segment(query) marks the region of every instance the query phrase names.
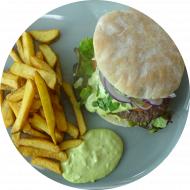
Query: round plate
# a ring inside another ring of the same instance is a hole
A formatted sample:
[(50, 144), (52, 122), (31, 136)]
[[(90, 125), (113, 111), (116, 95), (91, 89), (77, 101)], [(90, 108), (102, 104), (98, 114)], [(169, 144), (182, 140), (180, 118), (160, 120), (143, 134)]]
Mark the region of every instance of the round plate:
[[(174, 147), (179, 139), (184, 128), (188, 114), (189, 90), (189, 85), (187, 71), (185, 70), (180, 87), (176, 92), (177, 97), (173, 99), (171, 104), (170, 109), (175, 111), (174, 115), (172, 119), (173, 123), (169, 124), (166, 129), (160, 130), (159, 132), (149, 135), (148, 131), (139, 127), (131, 128), (127, 128), (113, 125), (107, 122), (95, 113), (90, 113), (84, 107), (82, 110), (88, 130), (95, 128), (107, 128), (113, 130), (122, 138), (124, 145), (124, 150), (123, 155), (118, 165), (114, 171), (106, 177), (94, 182), (96, 183), (77, 184), (71, 183), (67, 181), (60, 175), (40, 167), (35, 167), (39, 172), (53, 180), (62, 184), (73, 187), (83, 189), (102, 189), (118, 187), (132, 182), (146, 175), (154, 169), (167, 157)], [(60, 29), (61, 36), (58, 41), (50, 45), (53, 51), (57, 54), (59, 54), (64, 81), (73, 84), (73, 80), (72, 67), (77, 61), (76, 57), (73, 51), (74, 47), (78, 47), (82, 39), (87, 37), (92, 38), (96, 24), (99, 18), (106, 13), (115, 10), (126, 10), (131, 8), (124, 5), (111, 2), (93, 1), (86, 1), (69, 4), (58, 8), (46, 14), (30, 25), (27, 31), (36, 30)], [(67, 120), (77, 126), (77, 124), (75, 116), (71, 106), (66, 96), (62, 90), (61, 100), (64, 106), (66, 116)], [(4, 69), (5, 72), (13, 63), (13, 61), (9, 56)], [(25, 158), (29, 163), (31, 158)], [(37, 42), (35, 41), (36, 51), (37, 49)], [(9, 135), (10, 135), (10, 129), (8, 129)]]

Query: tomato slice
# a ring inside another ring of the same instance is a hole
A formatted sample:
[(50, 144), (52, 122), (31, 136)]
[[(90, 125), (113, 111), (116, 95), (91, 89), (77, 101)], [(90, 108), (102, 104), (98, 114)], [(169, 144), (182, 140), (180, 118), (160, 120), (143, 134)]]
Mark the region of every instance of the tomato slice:
[[(96, 70), (97, 64), (96, 60), (93, 60), (93, 66), (94, 72)], [(94, 54), (93, 57), (94, 59)]]
[[(142, 107), (146, 108), (150, 106), (149, 104), (145, 103)], [(145, 111), (139, 108), (136, 109), (132, 109), (135, 111), (140, 111), (138, 112), (143, 111)]]

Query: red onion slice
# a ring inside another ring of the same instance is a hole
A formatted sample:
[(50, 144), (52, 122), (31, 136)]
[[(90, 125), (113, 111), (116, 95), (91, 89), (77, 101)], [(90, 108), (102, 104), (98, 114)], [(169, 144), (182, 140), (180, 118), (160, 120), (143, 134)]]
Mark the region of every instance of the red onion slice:
[(104, 82), (104, 77), (102, 73), (101, 72), (100, 70), (99, 73), (100, 79), (104, 87), (105, 87)]
[(177, 94), (173, 93), (168, 96), (165, 98), (173, 98), (177, 96), (175, 95)]
[(104, 83), (103, 84), (105, 88), (108, 92), (112, 98), (113, 98), (119, 102), (126, 103), (130, 103), (131, 100), (125, 96), (123, 95), (118, 94), (115, 90), (113, 86), (109, 83), (107, 79), (104, 77)]
[(163, 98), (158, 98), (160, 99), (141, 99), (142, 101), (148, 104), (155, 106), (157, 106), (157, 107), (161, 105), (163, 101)]
[(129, 98), (137, 107), (141, 109), (147, 111), (145, 110), (149, 110), (152, 106), (151, 104), (149, 107), (145, 108), (136, 103), (134, 99), (133, 101), (133, 98)]

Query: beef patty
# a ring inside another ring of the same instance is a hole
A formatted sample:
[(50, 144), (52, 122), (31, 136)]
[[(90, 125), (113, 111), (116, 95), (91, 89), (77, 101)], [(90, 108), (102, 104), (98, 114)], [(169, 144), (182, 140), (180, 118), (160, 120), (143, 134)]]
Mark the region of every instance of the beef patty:
[(167, 109), (170, 104), (170, 100), (172, 99), (164, 99), (162, 103), (159, 107), (153, 107), (148, 110), (139, 112), (137, 111), (132, 111), (134, 110), (119, 112), (118, 111), (117, 115), (122, 118), (126, 119), (134, 123), (140, 122), (140, 123), (149, 121), (156, 118), (161, 115), (165, 113)]

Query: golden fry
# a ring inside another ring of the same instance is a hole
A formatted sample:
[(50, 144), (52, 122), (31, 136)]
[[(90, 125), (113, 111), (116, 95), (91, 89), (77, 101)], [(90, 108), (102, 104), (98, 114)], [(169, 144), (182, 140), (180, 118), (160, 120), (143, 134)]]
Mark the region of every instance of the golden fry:
[(44, 58), (42, 53), (39, 49), (36, 53), (36, 57), (42, 60), (44, 60)]
[(0, 90), (0, 106), (2, 106), (4, 95), (4, 91), (2, 90)]
[(66, 132), (68, 129), (68, 128), (65, 115), (63, 111), (63, 110), (58, 109), (54, 104), (53, 106), (54, 111), (55, 115), (55, 118), (57, 126), (58, 131)]
[(32, 66), (31, 62), (30, 61), (30, 56), (34, 56), (35, 54), (34, 45), (33, 40), (30, 34), (26, 31), (22, 34), (22, 41), (24, 53), (24, 56), (25, 64)]
[(15, 89), (18, 89), (20, 86), (20, 78), (19, 77), (12, 74), (10, 74), (3, 72), (2, 76), (1, 81), (2, 84), (7, 85)]
[(34, 137), (38, 137), (39, 138), (51, 140), (51, 137), (42, 133), (35, 129), (31, 128), (31, 130), (27, 132), (28, 134)]
[(25, 63), (24, 55), (24, 51), (22, 41), (22, 37), (20, 37), (17, 41), (16, 43), (18, 52), (23, 63)]
[(65, 82), (62, 83), (63, 88), (67, 95), (72, 105), (77, 121), (81, 137), (83, 135), (84, 135), (87, 129), (86, 126), (81, 110), (77, 109), (77, 101), (71, 86), (69, 83)]
[(26, 85), (24, 94), (23, 99), (22, 105), (19, 111), (18, 117), (17, 118), (15, 122), (11, 131), (12, 134), (16, 133), (22, 130), (24, 126), (24, 124), (26, 121), (27, 120), (31, 105), (32, 105), (32, 100), (34, 99), (35, 91), (35, 87), (36, 89), (35, 85), (34, 81), (33, 81), (30, 79), (28, 79)]
[(75, 139), (77, 139), (79, 135), (79, 129), (75, 126), (72, 124), (68, 122), (67, 123), (68, 128), (67, 133)]
[(26, 147), (24, 151), (23, 150), (23, 155), (24, 157), (37, 156), (49, 158), (55, 159), (65, 162), (68, 158), (67, 154), (65, 152), (61, 151), (57, 153), (53, 153), (49, 151), (44, 150), (31, 147)]
[(63, 110), (63, 109), (60, 103), (60, 98), (58, 94), (54, 91), (50, 90), (49, 93), (50, 97), (52, 102), (58, 109)]
[(55, 121), (54, 111), (53, 110), (51, 101), (47, 87), (45, 82), (39, 74), (37, 71), (35, 74), (35, 79), (36, 83), (39, 93), (42, 104), (46, 118), (47, 123), (50, 133), (51, 136), (54, 143), (56, 144), (55, 131), (56, 122)]
[(10, 53), (10, 55), (14, 62), (22, 62), (22, 61), (13, 48), (12, 49)]
[(38, 44), (38, 47), (43, 54), (44, 58), (49, 65), (50, 67), (54, 68), (57, 60), (57, 57), (51, 49), (49, 45), (45, 44)]
[(52, 29), (54, 30), (40, 31), (30, 31), (31, 36), (36, 40), (40, 42), (49, 44), (54, 42), (57, 41), (60, 35), (60, 33), (59, 29)]
[(18, 149), (19, 146), (18, 141), (21, 137), (21, 132), (19, 132), (17, 133), (12, 135), (12, 140), (14, 144)]
[(62, 174), (63, 173), (61, 168), (61, 164), (55, 161), (47, 159), (48, 158), (38, 157), (33, 157), (31, 160), (31, 164), (39, 166), (53, 171), (59, 174)]
[(28, 146), (37, 148), (42, 149), (53, 152), (59, 152), (60, 150), (59, 146), (46, 139), (39, 138), (29, 137), (23, 137), (25, 138), (21, 138), (18, 142), (19, 145)]
[[(42, 106), (41, 100), (39, 99), (33, 99), (31, 109), (30, 107), (30, 112), (34, 112), (32, 111), (37, 110)], [(18, 101), (18, 106), (21, 107), (22, 103), (22, 101), (20, 101), (19, 103)]]
[(17, 147), (17, 150), (22, 154), (25, 148), (25, 146), (21, 146)]
[(28, 65), (20, 63), (21, 62), (15, 62), (12, 66), (10, 70), (11, 70), (12, 73), (20, 77), (27, 79), (32, 78), (30, 79), (35, 80), (35, 72), (37, 71), (45, 81), (48, 86), (52, 89), (54, 89), (55, 86), (57, 81), (57, 77), (54, 75), (48, 72), (43, 70), (37, 69)]
[(63, 142), (59, 144), (61, 150), (66, 150), (70, 148), (78, 147), (83, 141), (82, 139), (75, 139), (71, 140), (63, 141)]
[(45, 114), (43, 108), (44, 107), (40, 107), (39, 112), (40, 110), (40, 114), (45, 120)]
[(9, 96), (8, 101), (12, 102), (16, 102), (22, 100), (23, 98), (24, 93), (25, 89), (25, 85), (21, 87), (12, 94)]
[(62, 82), (63, 80), (62, 71), (61, 73), (61, 68), (60, 61), (58, 60), (56, 65), (55, 72), (57, 75), (58, 79)]
[(12, 90), (13, 88), (7, 85), (1, 84), (0, 86), (0, 90)]

